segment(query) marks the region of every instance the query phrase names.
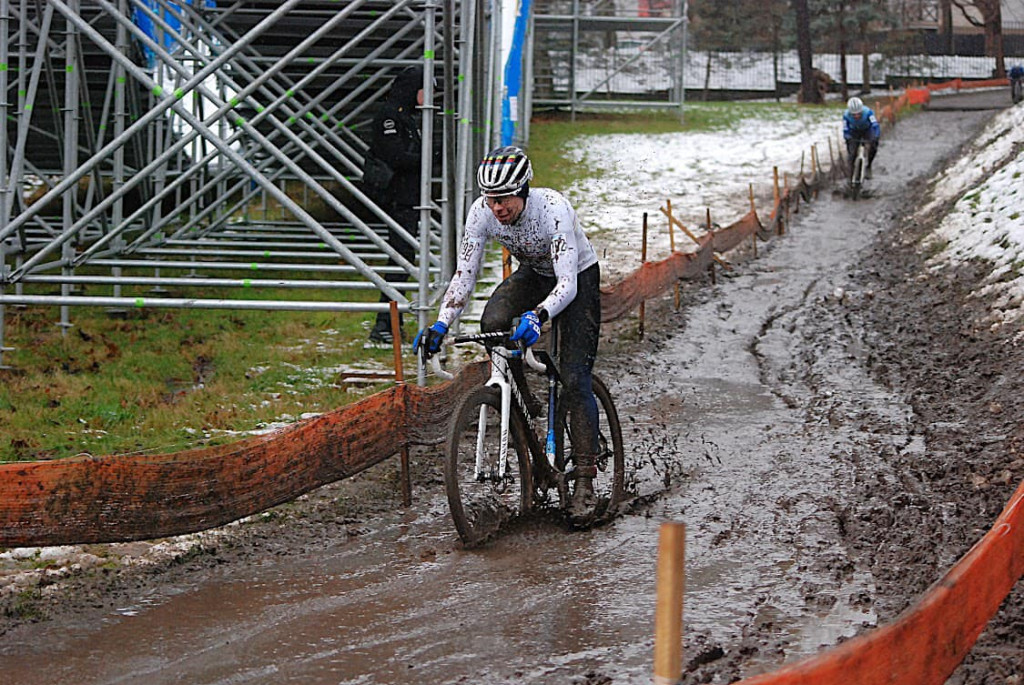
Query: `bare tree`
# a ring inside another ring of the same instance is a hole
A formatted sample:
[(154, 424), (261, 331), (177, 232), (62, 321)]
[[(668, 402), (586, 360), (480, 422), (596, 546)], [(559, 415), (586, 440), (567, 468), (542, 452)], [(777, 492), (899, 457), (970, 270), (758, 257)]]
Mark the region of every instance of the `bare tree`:
[(801, 79), (800, 101), (810, 104), (819, 104), (823, 102), (822, 94), (818, 88), (818, 82), (813, 66), (813, 55), (811, 39), (810, 18), (807, 0), (792, 0), (796, 18), (797, 47), (800, 65)]
[(994, 73), (995, 78), (1002, 78), (1006, 76), (1002, 29), (1001, 0), (952, 0), (952, 4), (958, 8), (963, 16), (973, 25), (984, 29), (986, 54), (995, 58), (996, 62)]

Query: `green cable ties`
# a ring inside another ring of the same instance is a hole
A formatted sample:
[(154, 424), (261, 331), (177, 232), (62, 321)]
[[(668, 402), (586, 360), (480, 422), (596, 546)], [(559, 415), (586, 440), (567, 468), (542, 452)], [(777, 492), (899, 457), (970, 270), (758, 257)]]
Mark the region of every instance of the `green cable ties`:
[(66, 65), (65, 69), (67, 73), (73, 73), (74, 71), (74, 65)]
[(183, 89), (179, 88), (174, 91), (175, 97), (179, 100), (183, 98), (185, 93)]
[(107, 128), (105, 124), (100, 124), (99, 126), (99, 130), (103, 131)]
[(453, 115), (455, 114), (455, 110), (453, 109), (448, 109), (444, 111), (445, 116), (446, 115)]
[(464, 117), (460, 121), (460, 123), (464, 125), (468, 125), (470, 124), (470, 120), (469, 119)]
[(237, 107), (239, 103), (237, 97), (232, 97), (229, 101), (230, 106), (233, 107)]
[(465, 80), (465, 75), (463, 74), (459, 74), (457, 77), (457, 81), (462, 82)]
[(290, 116), (287, 121), (288, 124), (292, 124), (295, 123), (296, 119), (294, 116)]
[(0, 72), (4, 72), (8, 71), (8, 64), (6, 63), (0, 63)]
[(329, 114), (327, 113), (325, 113), (320, 117), (321, 121), (327, 121), (329, 118)]
[(424, 53), (424, 58), (429, 60), (433, 60), (435, 56), (435, 51), (433, 50), (425, 50)]
[(324, 249), (328, 248), (326, 247), (328, 246), (324, 243), (320, 243), (320, 247)]
[(286, 92), (286, 96), (290, 98), (293, 97), (294, 97), (294, 90), (290, 89), (287, 91)]
[(309, 119), (315, 119), (315, 117), (312, 112), (307, 112), (305, 116)]
[(250, 268), (253, 270), (259, 270), (260, 267), (258, 263), (253, 263)]
[(234, 122), (237, 126), (241, 127), (245, 125), (245, 119), (242, 117), (237, 117)]
[(306, 59), (309, 64), (314, 64), (316, 63), (316, 59), (312, 57), (310, 57)]
[(257, 105), (256, 109), (257, 113), (261, 113), (264, 112), (265, 109), (266, 108), (261, 105)]
[(34, 107), (30, 104), (27, 104), (25, 107), (25, 111), (28, 112), (32, 110), (33, 108)]
[(17, 96), (23, 97), (27, 96), (27, 91), (23, 90), (18, 90), (17, 94), (19, 95)]
[(248, 288), (252, 286), (251, 280), (249, 279), (244, 279), (242, 283), (243, 288)]
[(154, 96), (159, 97), (162, 95), (163, 91), (162, 87), (158, 85), (153, 88), (152, 93)]
[(120, 76), (122, 77), (117, 77), (116, 81), (119, 83), (126, 83), (127, 80), (126, 77)]
[(136, 307), (140, 307), (140, 308), (145, 306), (145, 302), (143, 298), (136, 298), (134, 303)]
[(268, 251), (264, 251), (263, 256), (267, 258), (269, 258), (271, 255), (272, 254)]

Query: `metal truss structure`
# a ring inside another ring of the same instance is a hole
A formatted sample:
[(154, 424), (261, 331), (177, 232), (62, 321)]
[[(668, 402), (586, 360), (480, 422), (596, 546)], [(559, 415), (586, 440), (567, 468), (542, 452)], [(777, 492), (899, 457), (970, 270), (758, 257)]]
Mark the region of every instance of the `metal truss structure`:
[(565, 107), (574, 114), (579, 108), (636, 107), (678, 108), (681, 115), (685, 100), (684, 61), (687, 48), (686, 43), (688, 4), (686, 0), (534, 0), (533, 29), (528, 33), (532, 42), (527, 81), (534, 84), (527, 107)]
[[(488, 91), (497, 23), (484, 0), (0, 0), (0, 257), (0, 362), (2, 366), (4, 307), (34, 304), (60, 307), (60, 325), (70, 327), (70, 306), (380, 311), (388, 305), (358, 297), (358, 292), (383, 292), (422, 321), (451, 274), (457, 230), (472, 188), (471, 168), (493, 135), (488, 125), (494, 94)], [(408, 232), (363, 192), (361, 180), (370, 122), (393, 77), (401, 68), (424, 64), (423, 171), (418, 235)], [(409, 262), (387, 241), (388, 228), (415, 247), (417, 258)], [(406, 283), (385, 280), (389, 271), (409, 274)]]

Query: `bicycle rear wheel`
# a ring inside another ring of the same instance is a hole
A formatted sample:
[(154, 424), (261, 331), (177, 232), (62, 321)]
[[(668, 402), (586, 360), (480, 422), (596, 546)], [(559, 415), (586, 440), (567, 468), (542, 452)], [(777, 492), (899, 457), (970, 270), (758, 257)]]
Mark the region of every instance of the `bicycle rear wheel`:
[[(599, 452), (596, 459), (597, 475), (593, 480), (596, 502), (589, 518), (594, 522), (615, 511), (624, 498), (625, 484), (625, 463), (622, 433), (617, 412), (609, 390), (599, 377), (592, 376), (593, 391), (597, 401), (599, 422)], [(571, 471), (574, 466), (574, 451), (571, 424), (569, 420), (567, 403), (560, 400), (556, 415), (556, 466), (564, 472)], [(569, 477), (559, 492), (561, 506), (567, 510), (576, 486), (576, 480)], [(584, 521), (589, 517), (581, 517)]]
[(511, 411), (506, 462), (503, 474), (500, 462), (501, 432), (501, 397), (499, 389), (481, 386), (469, 394), (458, 404), (449, 427), (448, 451), (445, 463), (445, 484), (451, 514), (460, 538), (466, 546), (475, 546), (488, 540), (507, 522), (529, 510), (532, 502), (532, 483), (529, 456), (518, 437), (523, 428), (520, 417), (515, 410)]

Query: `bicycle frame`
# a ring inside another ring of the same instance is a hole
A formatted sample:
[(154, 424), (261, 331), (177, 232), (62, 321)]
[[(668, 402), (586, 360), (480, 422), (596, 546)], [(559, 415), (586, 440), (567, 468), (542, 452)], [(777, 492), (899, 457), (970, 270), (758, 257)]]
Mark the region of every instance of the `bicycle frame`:
[[(550, 467), (554, 467), (556, 462), (555, 419), (555, 410), (557, 395), (557, 374), (552, 366), (538, 359), (531, 348), (526, 348), (525, 353), (519, 350), (511, 350), (503, 345), (494, 345), (490, 350), (491, 369), (490, 376), (484, 385), (498, 389), (501, 397), (500, 448), (499, 477), (504, 478), (506, 469), (509, 444), (509, 430), (513, 400), (517, 408), (528, 419), (531, 415), (524, 393), (513, 376), (509, 360), (522, 357), (528, 366), (547, 376), (549, 390), (546, 444), (543, 451)], [(483, 469), (483, 445), (485, 437), (485, 416), (481, 410), (476, 456), (475, 476), (479, 477)], [(464, 342), (481, 342), (488, 338), (505, 338), (505, 333), (472, 335), (454, 339), (455, 345)], [(430, 359), (434, 374), (449, 381), (453, 375), (442, 369), (436, 355)], [(528, 448), (533, 455), (538, 451), (539, 445), (529, 444)], [(528, 441), (532, 443), (536, 441), (527, 436)]]

